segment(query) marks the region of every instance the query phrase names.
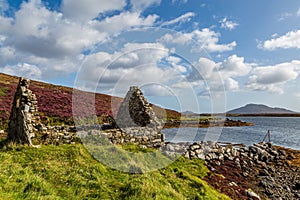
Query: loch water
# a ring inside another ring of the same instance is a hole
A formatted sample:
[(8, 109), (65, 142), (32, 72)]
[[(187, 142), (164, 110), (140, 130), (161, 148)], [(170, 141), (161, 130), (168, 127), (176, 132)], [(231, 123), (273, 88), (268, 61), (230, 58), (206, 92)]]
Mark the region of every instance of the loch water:
[(225, 142), (249, 145), (260, 142), (263, 140), (268, 130), (270, 130), (271, 136), (271, 141), (273, 144), (283, 146), (289, 148), (300, 150), (300, 117), (232, 117), (229, 119), (235, 120), (239, 120), (254, 123), (254, 126), (234, 127), (221, 127), (199, 128), (177, 128), (165, 129), (162, 131), (165, 135), (167, 141), (176, 142), (187, 142), (206, 141), (210, 140), (212, 141)]

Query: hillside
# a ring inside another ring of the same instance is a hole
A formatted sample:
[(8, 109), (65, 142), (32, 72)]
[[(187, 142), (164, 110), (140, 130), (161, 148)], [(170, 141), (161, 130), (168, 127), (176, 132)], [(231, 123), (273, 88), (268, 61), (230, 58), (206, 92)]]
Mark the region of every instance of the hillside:
[(244, 106), (239, 108), (228, 111), (227, 114), (297, 114), (296, 112), (282, 108), (273, 108), (265, 105), (259, 104), (248, 104)]
[[(46, 83), (35, 81), (31, 81), (30, 88), (37, 97), (39, 110), (42, 120), (46, 123), (52, 124), (59, 123), (72, 124), (73, 122), (72, 102), (73, 88), (61, 86), (54, 85)], [(11, 108), (14, 95), (18, 82), (18, 77), (4, 74), (0, 72), (0, 128), (6, 128)], [(113, 97), (108, 95), (96, 93), (95, 96), (95, 104), (90, 104), (92, 105), (90, 109), (95, 109), (96, 115), (100, 116), (103, 114), (115, 115), (123, 99), (118, 97)], [(181, 113), (171, 110), (166, 109), (167, 117), (170, 118), (179, 118), (180, 114)], [(154, 105), (152, 106), (158, 117), (164, 117), (165, 111), (164, 109)], [(93, 93), (85, 92), (80, 92), (79, 95), (83, 94), (81, 99), (82, 103), (86, 103), (86, 100), (89, 95), (93, 95)], [(84, 110), (89, 106), (83, 106), (83, 109), (79, 109), (80, 114), (84, 115), (91, 110)]]

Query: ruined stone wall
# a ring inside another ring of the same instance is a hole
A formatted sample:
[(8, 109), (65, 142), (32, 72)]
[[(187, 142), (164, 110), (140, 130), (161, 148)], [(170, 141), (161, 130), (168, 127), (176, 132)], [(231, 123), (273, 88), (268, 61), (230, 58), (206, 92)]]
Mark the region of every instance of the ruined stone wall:
[(135, 127), (147, 127), (155, 129), (161, 129), (161, 122), (156, 116), (153, 110), (141, 91), (138, 87), (134, 86), (132, 86), (128, 92), (126, 96), (119, 109), (116, 119), (117, 124), (120, 128)]
[[(126, 96), (119, 109), (116, 119), (116, 124), (120, 129), (111, 131), (108, 135), (114, 143), (132, 143), (145, 145), (151, 147), (157, 147), (161, 145), (164, 141), (164, 135), (159, 132), (162, 128), (162, 121), (158, 119), (150, 105), (147, 101), (142, 92), (138, 87), (132, 86), (128, 92)], [(116, 134), (116, 132), (120, 132), (123, 134)]]
[(32, 145), (31, 137), (32, 139), (38, 131), (40, 127), (40, 120), (38, 112), (37, 99), (36, 97), (29, 88), (30, 81), (27, 79), (21, 77), (15, 94), (12, 108), (9, 120), (8, 137), (11, 140), (17, 143)]

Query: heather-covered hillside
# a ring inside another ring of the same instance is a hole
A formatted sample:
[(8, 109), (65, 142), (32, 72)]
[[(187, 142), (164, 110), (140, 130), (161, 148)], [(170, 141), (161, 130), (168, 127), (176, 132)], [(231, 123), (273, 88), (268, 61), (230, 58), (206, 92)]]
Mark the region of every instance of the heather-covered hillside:
[[(73, 124), (72, 117), (73, 119), (72, 102), (73, 88), (66, 87), (49, 84), (31, 80), (30, 89), (37, 95), (39, 111), (42, 119), (46, 123), (52, 123), (63, 122), (69, 124)], [(76, 114), (84, 115), (94, 109), (98, 117), (103, 114), (115, 115), (117, 112), (121, 102), (122, 102), (122, 98), (109, 96), (104, 94), (95, 94), (95, 103), (91, 101), (91, 95), (93, 98), (93, 94), (88, 92), (76, 91), (75, 95), (80, 95), (79, 101), (77, 105)], [(15, 91), (18, 83), (18, 77), (8, 75), (0, 73), (0, 128), (4, 128), (7, 127), (7, 123), (9, 116)], [(167, 110), (166, 111), (169, 118), (178, 118), (180, 115), (177, 111)], [(153, 105), (153, 107), (157, 115), (161, 117), (165, 115), (164, 109)]]

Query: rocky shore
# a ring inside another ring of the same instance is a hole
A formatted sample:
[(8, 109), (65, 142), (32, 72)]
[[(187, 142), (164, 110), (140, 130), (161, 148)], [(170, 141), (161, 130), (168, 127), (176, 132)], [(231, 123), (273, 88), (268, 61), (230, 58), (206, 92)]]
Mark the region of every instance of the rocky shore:
[(204, 179), (214, 187), (234, 199), (300, 199), (300, 151), (298, 151), (272, 145), (272, 143), (265, 143), (255, 144), (251, 146), (227, 144), (221, 144), (213, 142), (202, 142), (193, 144), (185, 143), (178, 144), (170, 143), (164, 147), (166, 152), (171, 155), (175, 152), (181, 153), (184, 152), (184, 157), (191, 159), (204, 159), (211, 173)]

